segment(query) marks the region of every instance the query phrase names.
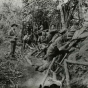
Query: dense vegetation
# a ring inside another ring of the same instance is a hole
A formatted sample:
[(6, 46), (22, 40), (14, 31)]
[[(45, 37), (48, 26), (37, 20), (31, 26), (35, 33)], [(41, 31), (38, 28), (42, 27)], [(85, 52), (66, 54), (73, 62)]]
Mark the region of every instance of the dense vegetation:
[[(10, 1), (7, 3), (4, 2), (2, 6), (2, 10), (0, 12), (0, 87), (5, 88), (18, 88), (17, 85), (19, 85), (19, 86), (25, 82), (30, 78), (31, 78), (37, 74), (39, 73), (37, 72), (35, 72), (30, 65), (29, 67), (29, 65), (25, 58), (25, 56), (26, 56), (32, 52), (32, 50), (28, 48), (24, 51), (23, 52), (21, 48), (22, 46), (22, 42), (20, 41), (22, 36), (26, 30), (27, 29), (22, 27), (27, 26), (34, 28), (32, 29), (36, 29), (35, 28), (37, 24), (38, 30), (41, 24), (44, 26), (44, 29), (50, 29), (52, 24), (54, 24), (56, 29), (58, 29), (58, 31), (62, 30), (64, 27), (68, 31), (67, 34), (70, 31), (72, 26), (74, 26), (75, 22), (78, 22), (78, 26), (76, 29), (77, 31), (77, 29), (85, 26), (86, 31), (87, 33), (88, 25), (88, 1), (86, 0), (80, 0), (80, 4), (78, 4), (79, 2), (79, 0), (70, 0), (67, 2), (62, 2), (63, 6), (61, 11), (60, 8), (59, 0), (56, 1), (52, 0), (22, 0), (23, 7), (19, 7), (13, 6), (13, 1)], [(80, 61), (88, 61), (87, 58), (88, 58), (87, 53), (87, 46), (85, 43), (87, 44), (88, 43), (88, 38), (86, 38), (85, 41), (82, 41), (76, 45), (80, 48), (78, 50), (77, 48), (74, 52), (70, 53), (69, 54), (67, 58), (71, 60), (72, 58), (72, 60), (76, 59)], [(13, 58), (9, 55), (10, 51), (10, 40), (8, 37), (8, 32), (10, 29), (12, 24), (14, 24), (14, 23), (18, 24), (17, 34), (19, 38), (18, 45), (16, 51), (15, 58)], [(72, 64), (68, 66), (71, 67), (69, 72), (70, 74), (72, 83), (73, 83), (75, 78), (78, 76), (83, 76), (84, 80), (88, 72), (86, 71), (88, 68), (88, 67), (74, 66)], [(41, 62), (41, 60), (39, 59), (37, 60), (33, 57), (34, 63), (40, 64)], [(36, 42), (35, 45), (32, 47), (36, 49)], [(81, 49), (81, 46), (82, 48), (84, 43), (85, 46), (83, 47), (86, 47)], [(77, 82), (75, 85), (71, 84), (74, 86), (72, 87), (76, 86)], [(88, 85), (87, 83), (83, 81), (84, 83)], [(80, 71), (79, 69), (84, 70), (82, 71)], [(63, 14), (60, 12), (63, 11)], [(75, 75), (75, 72), (76, 73), (78, 74)], [(79, 86), (80, 84), (78, 80)], [(71, 70), (72, 67), (73, 70)], [(34, 30), (32, 31), (35, 32)], [(78, 69), (79, 71), (77, 72)], [(85, 73), (84, 75), (82, 74)], [(78, 58), (77, 56), (78, 54)], [(83, 80), (82, 78), (81, 80)], [(86, 14), (83, 14), (84, 13)], [(74, 75), (74, 78), (73, 76)], [(87, 79), (86, 80), (87, 82)]]

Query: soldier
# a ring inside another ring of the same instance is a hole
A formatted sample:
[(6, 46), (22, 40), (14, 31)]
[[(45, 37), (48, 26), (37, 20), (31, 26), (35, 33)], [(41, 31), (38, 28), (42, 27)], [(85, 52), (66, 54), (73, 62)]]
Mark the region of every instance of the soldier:
[[(66, 33), (65, 32), (67, 31), (65, 30), (61, 32), (62, 36), (58, 37), (49, 47), (47, 51), (48, 60), (51, 61), (53, 58), (54, 57), (59, 53), (62, 53), (59, 51), (63, 51), (61, 50), (65, 51), (64, 47), (65, 49), (65, 46), (64, 46), (67, 40), (66, 38)], [(63, 49), (59, 48), (63, 46)], [(64, 33), (65, 33), (65, 34), (64, 34)]]
[[(44, 58), (47, 58), (47, 66), (45, 63), (43, 66), (39, 67), (39, 69), (37, 70), (42, 71), (47, 68), (48, 68), (49, 65), (53, 58), (60, 54), (62, 54), (62, 56), (65, 56), (63, 55), (69, 51), (66, 49), (66, 46), (71, 42), (69, 42), (66, 44), (65, 44), (67, 40), (66, 35), (67, 37), (66, 32), (66, 30), (62, 30), (61, 32), (62, 36), (58, 37), (55, 41), (55, 42), (52, 43), (49, 47), (47, 51), (46, 57)], [(59, 61), (60, 61), (60, 60), (59, 59)]]
[(39, 43), (39, 49), (45, 50), (44, 51), (45, 55), (46, 54), (46, 50), (47, 42), (47, 35), (45, 31), (43, 31), (41, 36), (40, 34), (38, 41)]
[(57, 28), (56, 30), (54, 25), (52, 25), (48, 33), (47, 38), (48, 42), (50, 42), (55, 34), (58, 33)]
[(11, 52), (10, 53), (12, 56), (13, 57), (15, 52), (17, 40), (17, 36), (16, 29), (18, 25), (16, 24), (12, 24), (11, 26), (11, 30), (9, 31), (9, 35), (11, 39)]
[(21, 41), (23, 44), (23, 38), (25, 34), (26, 26), (26, 21), (23, 20), (22, 22), (22, 26), (21, 35)]
[(28, 32), (27, 33), (23, 38), (23, 49), (25, 49), (26, 42), (27, 44), (29, 41), (30, 36)]
[(38, 41), (41, 43), (47, 43), (47, 36), (46, 32), (43, 31), (42, 34), (42, 36), (40, 36)]
[(44, 29), (43, 25), (41, 25), (40, 28), (41, 31), (45, 30)]

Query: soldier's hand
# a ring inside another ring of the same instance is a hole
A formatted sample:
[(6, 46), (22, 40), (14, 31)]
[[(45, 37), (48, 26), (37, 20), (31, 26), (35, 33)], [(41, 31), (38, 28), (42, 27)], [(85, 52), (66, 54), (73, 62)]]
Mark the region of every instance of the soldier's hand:
[(53, 42), (51, 41), (48, 43), (51, 44)]

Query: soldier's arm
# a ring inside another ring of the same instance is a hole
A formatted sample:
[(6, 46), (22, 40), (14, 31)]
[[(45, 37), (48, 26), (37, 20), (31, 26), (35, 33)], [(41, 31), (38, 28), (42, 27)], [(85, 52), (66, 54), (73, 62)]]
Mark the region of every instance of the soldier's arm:
[(8, 36), (10, 36), (10, 34), (11, 30), (8, 31)]
[(38, 41), (40, 44), (41, 42), (41, 38), (39, 36)]
[(61, 41), (61, 37), (57, 38), (54, 42), (56, 42), (56, 44), (59, 51), (61, 46), (62, 46)]
[(12, 38), (11, 34), (11, 30), (9, 30), (8, 33), (8, 38)]
[(66, 50), (67, 45), (68, 47), (69, 42), (67, 42), (67, 43), (59, 48), (59, 51), (64, 50)]
[(54, 33), (58, 33), (59, 32), (55, 29), (56, 30), (50, 30), (50, 34)]

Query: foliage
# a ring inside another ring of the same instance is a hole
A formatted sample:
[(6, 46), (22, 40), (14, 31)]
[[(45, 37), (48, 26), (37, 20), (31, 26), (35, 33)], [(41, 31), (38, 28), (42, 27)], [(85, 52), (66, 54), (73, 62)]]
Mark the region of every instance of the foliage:
[(19, 24), (21, 24), (21, 18), (22, 20), (21, 15), (21, 9), (22, 8), (13, 6), (12, 2), (9, 1), (8, 3), (4, 2), (2, 8), (2, 9), (0, 13), (0, 29), (6, 34), (9, 29), (10, 29), (10, 25), (14, 23)]
[[(33, 24), (34, 22), (38, 24), (39, 25), (44, 23), (44, 21), (47, 21), (49, 25), (53, 20), (54, 22), (56, 21), (52, 19), (55, 19), (57, 12), (56, 13), (56, 8), (57, 4), (52, 0), (23, 0), (24, 8), (23, 13), (24, 11), (23, 15), (24, 13), (23, 17), (24, 15), (24, 21), (27, 16), (28, 19), (28, 16), (30, 20), (31, 18), (29, 17), (31, 13), (32, 17), (32, 22)], [(29, 19), (28, 21), (30, 21)]]

